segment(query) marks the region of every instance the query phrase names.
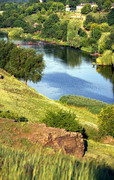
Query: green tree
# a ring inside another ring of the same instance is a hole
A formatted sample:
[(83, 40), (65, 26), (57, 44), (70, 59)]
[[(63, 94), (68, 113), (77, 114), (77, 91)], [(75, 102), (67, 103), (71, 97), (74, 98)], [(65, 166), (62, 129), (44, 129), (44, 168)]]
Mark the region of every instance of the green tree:
[(109, 25), (113, 25), (114, 23), (114, 8), (112, 9), (111, 10), (108, 14), (107, 16), (108, 22)]
[(91, 12), (92, 10), (91, 5), (90, 4), (86, 4), (81, 10), (82, 15), (83, 14), (87, 14)]
[(57, 14), (53, 14), (49, 16), (48, 19), (44, 22), (42, 32), (43, 36), (51, 38), (56, 38), (56, 34), (58, 33), (59, 27), (58, 28), (59, 16), (58, 18)]
[(103, 8), (105, 11), (109, 11), (111, 7), (111, 2), (108, 0), (104, 2)]
[(78, 34), (81, 27), (81, 21), (78, 19), (73, 19), (71, 20), (70, 20), (68, 24), (67, 35), (67, 40), (70, 46), (80, 47), (81, 43), (81, 39), (79, 35), (80, 34)]
[(98, 116), (99, 130), (101, 135), (106, 135), (113, 136), (114, 138), (114, 106), (106, 106), (108, 107), (104, 108)]
[[(0, 55), (0, 67), (4, 69), (8, 72), (15, 76), (16, 77), (20, 79), (22, 79), (27, 83), (28, 80), (35, 82), (36, 82), (41, 79), (42, 75), (42, 72), (44, 68), (44, 64), (42, 55), (40, 55), (36, 54), (36, 51), (32, 49), (29, 49), (18, 47), (12, 43), (1, 41), (0, 44), (0, 51), (3, 50)], [(4, 46), (2, 45), (3, 43), (4, 45)]]

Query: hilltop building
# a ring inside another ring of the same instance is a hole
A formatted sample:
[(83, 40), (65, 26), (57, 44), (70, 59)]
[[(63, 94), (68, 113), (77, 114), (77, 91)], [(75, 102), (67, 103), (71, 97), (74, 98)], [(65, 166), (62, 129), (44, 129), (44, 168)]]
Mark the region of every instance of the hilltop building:
[(66, 5), (66, 10), (67, 12), (71, 10), (70, 9), (69, 5)]
[(111, 4), (111, 9), (113, 9), (114, 7), (114, 3)]

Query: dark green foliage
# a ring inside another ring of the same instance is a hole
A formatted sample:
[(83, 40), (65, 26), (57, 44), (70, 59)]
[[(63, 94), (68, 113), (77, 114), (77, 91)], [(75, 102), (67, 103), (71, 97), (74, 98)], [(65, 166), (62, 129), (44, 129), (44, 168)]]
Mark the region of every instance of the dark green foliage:
[(86, 38), (87, 36), (87, 34), (81, 27), (78, 32), (79, 36)]
[(108, 22), (109, 25), (113, 25), (114, 23), (114, 8), (112, 9), (111, 10), (108, 14), (107, 16)]
[(84, 26), (88, 31), (90, 28), (91, 24), (96, 22), (95, 18), (91, 15), (87, 15), (86, 18), (86, 20), (84, 22)]
[(65, 95), (67, 96), (62, 96), (60, 99), (60, 101), (69, 105), (73, 105), (79, 107), (84, 107), (88, 108), (89, 111), (95, 114), (98, 114), (104, 106), (105, 108), (107, 104), (96, 100), (94, 100), (87, 98), (79, 96), (69, 95)]
[(43, 58), (42, 55), (40, 55), (36, 54), (36, 51), (32, 49), (29, 49), (18, 47), (12, 43), (3, 41), (0, 41), (0, 67), (4, 69), (11, 74), (20, 79), (23, 79), (27, 83), (28, 80), (36, 82), (41, 79), (42, 75), (42, 72), (44, 68)]
[(0, 117), (3, 118), (12, 119), (16, 121), (14, 122), (28, 122), (28, 119), (26, 117), (20, 116), (20, 117), (15, 113), (13, 113), (9, 111), (0, 111)]
[(60, 110), (56, 112), (48, 111), (45, 117), (42, 122), (46, 123), (47, 127), (48, 126), (59, 128), (63, 128), (67, 130), (68, 131), (79, 132), (83, 132), (83, 130), (81, 126), (78, 122), (76, 119), (75, 121), (76, 115), (69, 111), (61, 110)]
[(25, 117), (22, 116), (20, 117), (19, 118), (14, 121), (16, 122), (28, 122), (28, 119)]
[(91, 12), (92, 11), (91, 6), (90, 4), (86, 4), (81, 10), (82, 15), (83, 14), (87, 14)]
[(97, 27), (96, 27), (92, 29), (91, 35), (94, 39), (99, 40), (101, 36), (101, 30)]
[(99, 130), (102, 137), (103, 134), (103, 136), (106, 135), (113, 136), (114, 138), (114, 106), (110, 106), (112, 105), (105, 107), (107, 108), (102, 109), (101, 113), (98, 115)]

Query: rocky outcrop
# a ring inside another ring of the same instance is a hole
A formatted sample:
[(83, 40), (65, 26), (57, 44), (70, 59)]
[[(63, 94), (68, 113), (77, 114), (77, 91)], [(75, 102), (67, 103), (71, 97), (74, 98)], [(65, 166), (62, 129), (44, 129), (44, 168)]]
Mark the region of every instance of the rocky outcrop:
[(40, 124), (38, 125), (37, 126), (37, 131), (34, 131), (34, 135), (32, 134), (33, 135), (29, 137), (29, 140), (35, 143), (39, 143), (45, 147), (51, 147), (56, 151), (60, 150), (64, 153), (68, 154), (73, 155), (80, 158), (81, 157), (83, 157), (84, 153), (84, 148), (85, 150), (83, 136), (82, 137), (81, 133), (73, 132), (68, 132), (63, 129), (58, 128), (46, 127), (46, 125), (44, 124)]

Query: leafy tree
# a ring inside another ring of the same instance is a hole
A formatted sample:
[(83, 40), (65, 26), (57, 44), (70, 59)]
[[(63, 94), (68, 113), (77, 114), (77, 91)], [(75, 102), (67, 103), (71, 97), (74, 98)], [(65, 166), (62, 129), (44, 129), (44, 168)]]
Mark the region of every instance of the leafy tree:
[[(0, 61), (0, 67), (4, 69), (8, 72), (14, 75), (16, 77), (25, 80), (26, 84), (28, 80), (30, 80), (36, 82), (41, 79), (42, 75), (42, 72), (44, 68), (43, 58), (42, 55), (37, 55), (35, 50), (31, 49), (22, 48), (20, 47), (15, 47), (17, 46), (12, 44), (14, 43), (7, 43), (3, 41), (3, 43), (1, 40), (0, 45), (0, 50), (4, 50), (1, 52)], [(4, 46), (1, 44), (4, 43)]]
[(103, 9), (106, 11), (110, 10), (111, 6), (111, 2), (108, 0), (104, 2)]
[(95, 27), (92, 29), (91, 36), (91, 37), (95, 39), (97, 41), (101, 36), (101, 31), (99, 27)]
[(67, 36), (67, 40), (70, 46), (80, 47), (81, 43), (81, 39), (79, 35), (80, 34), (78, 34), (81, 27), (81, 21), (77, 19), (75, 20), (74, 19), (70, 20), (70, 22), (68, 23)]
[(90, 4), (86, 4), (81, 10), (82, 15), (83, 14), (87, 14), (91, 12), (92, 10), (91, 5)]
[(113, 64), (113, 60), (114, 54), (111, 50), (106, 50), (106, 52), (105, 50), (102, 56), (102, 57), (97, 58), (96, 61), (98, 65), (112, 65)]
[(98, 116), (99, 130), (101, 135), (106, 135), (113, 136), (114, 138), (114, 106), (106, 106), (108, 107), (104, 108)]
[(42, 33), (45, 37), (56, 38), (56, 35), (59, 29), (58, 24), (59, 20), (59, 16), (58, 18), (57, 14), (52, 14), (52, 16), (51, 14), (45, 22), (44, 21)]
[(5, 67), (9, 60), (10, 54), (10, 52), (13, 51), (11, 50), (17, 46), (12, 43), (8, 41), (9, 42), (7, 42), (3, 40), (1, 40), (0, 43), (0, 67), (4, 69), (5, 69)]
[(113, 25), (114, 23), (114, 7), (108, 14), (107, 16), (108, 22), (109, 25)]
[(95, 18), (91, 15), (87, 15), (86, 18), (86, 20), (84, 22), (84, 27), (88, 30), (90, 30), (91, 25), (94, 23), (96, 23), (96, 22)]
[(110, 39), (109, 35), (110, 37), (110, 32), (105, 32), (104, 34), (103, 32), (98, 42), (98, 49), (99, 53), (103, 53), (106, 49), (107, 47), (106, 42)]

